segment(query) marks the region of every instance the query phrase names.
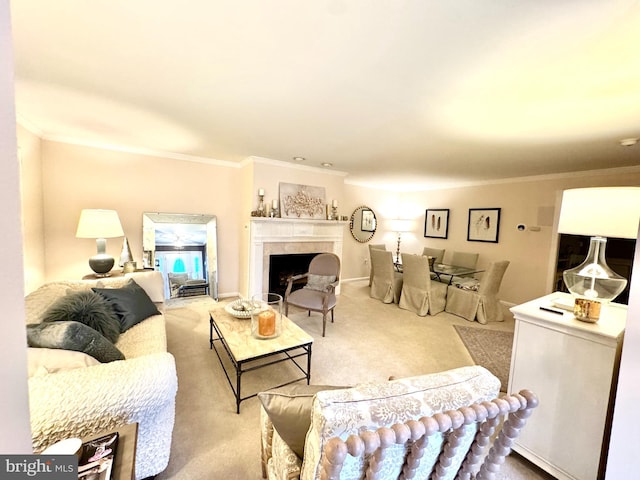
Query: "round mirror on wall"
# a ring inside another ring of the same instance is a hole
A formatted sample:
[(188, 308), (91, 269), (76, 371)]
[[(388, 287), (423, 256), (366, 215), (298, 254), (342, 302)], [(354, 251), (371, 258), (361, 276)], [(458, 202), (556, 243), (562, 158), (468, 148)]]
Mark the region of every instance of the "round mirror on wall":
[(366, 243), (374, 236), (377, 226), (377, 220), (374, 211), (366, 206), (358, 206), (351, 215), (350, 224), (350, 231), (355, 240), (361, 243)]

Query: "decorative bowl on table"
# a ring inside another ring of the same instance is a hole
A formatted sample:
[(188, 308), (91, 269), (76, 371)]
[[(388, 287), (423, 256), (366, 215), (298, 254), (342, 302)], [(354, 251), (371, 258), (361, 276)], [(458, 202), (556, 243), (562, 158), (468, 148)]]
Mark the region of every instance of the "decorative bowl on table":
[(251, 314), (254, 308), (253, 304), (251, 300), (243, 299), (239, 299), (227, 304), (224, 308), (226, 312), (237, 318), (242, 319), (251, 319)]

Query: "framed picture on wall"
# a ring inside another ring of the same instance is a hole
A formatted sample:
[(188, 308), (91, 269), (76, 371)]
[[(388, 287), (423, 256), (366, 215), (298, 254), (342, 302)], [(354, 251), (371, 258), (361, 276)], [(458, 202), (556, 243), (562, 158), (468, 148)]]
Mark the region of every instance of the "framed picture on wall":
[(361, 210), (361, 231), (366, 232), (375, 232), (376, 228), (375, 216), (372, 210), (366, 209)]
[(468, 231), (467, 240), (472, 241), (498, 243), (499, 227), (501, 208), (474, 208), (469, 209), (468, 226)]
[(425, 220), (424, 237), (435, 238), (440, 238), (447, 239), (448, 237), (449, 209), (426, 209)]

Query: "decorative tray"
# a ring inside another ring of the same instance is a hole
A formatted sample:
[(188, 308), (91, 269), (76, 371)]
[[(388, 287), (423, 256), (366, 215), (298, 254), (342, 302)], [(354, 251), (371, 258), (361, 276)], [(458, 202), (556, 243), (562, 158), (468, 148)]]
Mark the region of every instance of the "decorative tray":
[(224, 308), (226, 312), (237, 318), (242, 319), (248, 319), (251, 317), (252, 307), (253, 307), (251, 301), (246, 299), (239, 299), (227, 304)]

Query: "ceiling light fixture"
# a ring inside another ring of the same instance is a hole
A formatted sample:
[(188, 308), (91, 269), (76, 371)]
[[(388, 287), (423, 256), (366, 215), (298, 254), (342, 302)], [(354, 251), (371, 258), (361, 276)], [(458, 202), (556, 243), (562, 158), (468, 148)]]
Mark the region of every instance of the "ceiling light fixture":
[(637, 144), (639, 140), (638, 138), (628, 138), (624, 139), (621, 139), (619, 142), (621, 146), (627, 146), (625, 147), (633, 146)]
[(333, 165), (332, 163), (328, 162), (322, 162), (321, 165), (323, 167), (332, 167)]
[(298, 156), (294, 156), (293, 159), (294, 161), (299, 162), (305, 161), (307, 159), (304, 157)]

